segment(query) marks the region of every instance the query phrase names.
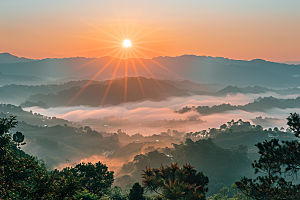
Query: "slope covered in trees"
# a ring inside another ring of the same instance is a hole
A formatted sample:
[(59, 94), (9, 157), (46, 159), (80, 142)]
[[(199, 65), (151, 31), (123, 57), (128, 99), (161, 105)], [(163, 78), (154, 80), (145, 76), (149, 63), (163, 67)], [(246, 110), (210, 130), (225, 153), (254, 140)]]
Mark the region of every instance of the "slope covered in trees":
[[(256, 199), (272, 199), (281, 200), (285, 199), (294, 200), (299, 199), (299, 193), (300, 185), (298, 180), (300, 151), (299, 146), (299, 140), (287, 141), (280, 141), (277, 139), (271, 139), (273, 140), (256, 143), (260, 157), (252, 163), (252, 166), (257, 177), (253, 179), (244, 177), (239, 181), (236, 182), (237, 188), (241, 190), (246, 196)], [(295, 113), (291, 113), (289, 117), (287, 118), (289, 127), (295, 132), (295, 136), (299, 138), (300, 132), (300, 119), (299, 115)]]
[[(121, 174), (116, 180), (116, 184), (120, 183), (124, 186), (131, 183), (143, 181), (145, 189), (157, 192), (162, 199), (204, 199), (205, 195), (215, 198), (231, 195), (242, 199), (246, 196), (257, 199), (298, 199), (299, 184), (288, 177), (296, 177), (299, 169), (299, 141), (295, 140), (289, 141), (282, 141), (275, 139), (257, 143), (260, 158), (252, 164), (259, 176), (255, 177), (249, 173), (250, 162), (247, 152), (248, 147), (242, 144), (225, 148), (218, 146), (214, 141), (221, 143), (227, 137), (236, 138), (240, 135), (264, 134), (265, 132), (261, 126), (253, 126), (248, 122), (240, 120), (236, 122), (232, 121), (222, 125), (217, 129), (204, 134), (204, 137), (213, 137), (206, 139), (198, 139), (202, 132), (186, 134), (187, 140), (178, 144), (173, 144), (173, 148), (160, 148), (152, 150), (145, 154), (136, 155), (133, 160), (123, 166)], [(0, 177), (1, 181), (0, 190), (1, 197), (6, 198), (56, 199), (79, 199), (84, 197), (90, 199), (133, 199), (137, 197), (144, 199), (152, 199), (153, 197), (145, 196), (143, 189), (136, 183), (127, 193), (123, 193), (120, 187), (110, 188), (114, 180), (114, 172), (108, 170), (107, 166), (101, 162), (91, 163), (82, 163), (60, 170), (47, 171), (42, 162), (20, 150), (24, 142), (24, 135), (18, 131), (13, 135), (9, 132), (18, 125), (24, 126), (24, 124), (18, 124), (15, 117), (11, 116), (10, 118), (0, 118), (0, 152), (1, 160)], [(287, 118), (290, 129), (299, 137), (300, 133), (300, 118), (298, 114), (294, 113)], [(228, 189), (234, 181), (241, 193), (234, 193)], [(67, 134), (71, 130), (66, 125), (64, 130), (55, 133), (56, 135)], [(88, 127), (83, 128), (92, 136), (94, 132)], [(241, 177), (246, 175), (254, 178), (243, 178), (237, 181)], [(274, 132), (281, 134), (279, 130), (274, 128)], [(140, 170), (144, 170), (142, 178)], [(259, 173), (267, 173), (261, 177)], [(50, 142), (45, 142), (45, 146)], [(183, 168), (178, 167), (183, 164)]]
[(272, 108), (278, 108), (282, 109), (291, 108), (298, 108), (300, 104), (300, 97), (298, 97), (294, 99), (279, 99), (272, 97), (266, 97), (262, 98), (259, 98), (253, 102), (249, 103), (245, 105), (235, 105), (225, 104), (210, 106), (212, 107), (206, 106), (200, 106), (194, 107), (196, 106), (190, 107), (187, 106), (177, 111), (174, 112), (179, 113), (185, 113), (191, 111), (196, 111), (201, 114), (206, 115), (212, 114), (215, 113), (220, 113), (228, 111), (238, 110), (242, 110), (251, 112), (256, 111), (265, 111)]
[[(163, 80), (149, 79), (141, 77), (139, 78), (131, 77), (127, 79), (126, 87), (125, 84), (124, 79), (117, 79), (113, 81), (110, 86), (109, 80), (100, 84), (96, 84), (88, 85), (83, 91), (81, 87), (73, 87), (73, 88), (61, 91), (55, 94), (38, 94), (30, 96), (27, 100), (32, 102), (36, 102), (41, 101), (52, 107), (63, 106), (71, 106), (86, 105), (90, 106), (111, 105), (117, 105), (125, 102), (134, 102), (147, 100), (151, 100), (160, 101), (172, 96), (190, 96), (187, 92), (183, 91), (164, 81)], [(127, 91), (127, 96), (126, 100), (124, 100), (124, 91)], [(78, 96), (74, 99), (71, 101), (74, 96)], [(109, 92), (107, 90), (109, 84)]]
[[(34, 157), (17, 148), (15, 143), (19, 144), (21, 141), (16, 137), (20, 137), (20, 133), (14, 136), (12, 141), (12, 134), (9, 133), (11, 129), (16, 127), (18, 123), (15, 117), (11, 116), (10, 118), (1, 118), (0, 121), (0, 172), (0, 197), (6, 199), (70, 199), (85, 189), (94, 194), (101, 196), (105, 193), (105, 189), (110, 187), (114, 179), (113, 176), (113, 172), (107, 171), (107, 167), (99, 162), (94, 165), (90, 163), (86, 164), (82, 163), (73, 168), (65, 168), (62, 170), (47, 171), (43, 165), (40, 165), (38, 160)], [(93, 191), (93, 187), (101, 188), (101, 190)], [(95, 176), (96, 178), (96, 184), (92, 181)], [(85, 179), (80, 177), (84, 175)], [(87, 178), (90, 181), (86, 181)]]

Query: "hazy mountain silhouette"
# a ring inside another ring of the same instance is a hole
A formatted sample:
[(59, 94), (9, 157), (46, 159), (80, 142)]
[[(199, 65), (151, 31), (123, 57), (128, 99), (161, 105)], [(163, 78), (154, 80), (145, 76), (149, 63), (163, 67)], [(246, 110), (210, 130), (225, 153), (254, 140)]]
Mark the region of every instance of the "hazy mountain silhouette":
[(45, 79), (44, 79), (37, 77), (33, 76), (17, 75), (10, 75), (4, 74), (0, 72), (0, 85), (17, 84), (29, 84), (27, 85), (39, 84), (45, 82)]
[(282, 61), (284, 62), (280, 62), (280, 63), (291, 64), (289, 65), (293, 64), (296, 65), (300, 65), (300, 61)]
[(298, 94), (300, 93), (300, 88), (296, 87), (283, 89), (272, 89), (264, 87), (258, 86), (250, 86), (242, 88), (243, 87), (232, 86), (228, 86), (213, 94), (213, 92), (211, 95), (223, 95), (241, 93), (245, 94), (249, 93), (254, 94), (259, 94), (269, 92), (273, 92), (281, 95)]
[(224, 88), (226, 86), (219, 84), (201, 84), (187, 80), (164, 80), (168, 83), (171, 84), (176, 87), (180, 89), (182, 89), (188, 91), (192, 93), (203, 92), (209, 94), (211, 94), (220, 90)]
[[(24, 102), (29, 96), (40, 93), (45, 94), (56, 93), (63, 90), (69, 89), (76, 86), (83, 87), (90, 80), (75, 81), (71, 81), (67, 83), (60, 84), (38, 85), (24, 85), (23, 80), (22, 84), (15, 84), (19, 82), (13, 79), (8, 82), (5, 83), (8, 83), (13, 81), (16, 83), (8, 85), (1, 86), (0, 89), (0, 101), (3, 102), (11, 103), (16, 104), (24, 103)], [(98, 83), (99, 84), (101, 82), (95, 81), (94, 81), (89, 84), (94, 84)], [(11, 76), (9, 76), (5, 75), (6, 78)], [(16, 76), (14, 77), (18, 77), (20, 76)]]
[[(27, 107), (36, 106), (47, 108), (48, 106), (41, 102), (35, 102), (29, 101), (25, 102), (27, 98), (32, 95), (39, 94), (49, 95), (47, 94), (55, 94), (62, 91), (70, 89), (73, 87), (82, 87), (86, 85), (90, 80), (78, 80), (76, 81), (70, 81), (65, 83), (55, 84), (28, 85), (20, 84), (11, 84), (0, 87), (0, 101), (8, 103), (19, 104), (23, 107)], [(186, 80), (181, 81), (173, 80), (164, 80), (164, 82), (177, 88), (187, 93), (193, 94), (194, 93), (203, 93), (207, 94), (214, 95), (216, 91), (217, 91), (226, 86), (215, 84), (200, 84)], [(89, 84), (97, 84), (108, 85), (109, 81), (93, 81)], [(137, 89), (137, 93), (141, 89), (136, 87), (138, 85), (132, 84), (134, 85), (128, 85), (130, 91), (133, 91)], [(115, 82), (122, 85), (124, 82), (117, 79)], [(142, 80), (146, 79), (141, 77)], [(62, 79), (57, 82), (63, 81)], [(65, 81), (70, 79), (64, 79)]]
[(34, 60), (32, 59), (22, 57), (18, 57), (10, 54), (8, 53), (0, 53), (0, 63), (7, 63), (5, 64), (15, 63), (30, 62)]
[(276, 91), (268, 88), (258, 86), (242, 88), (235, 86), (228, 86), (224, 88), (217, 92), (217, 94), (223, 94), (225, 95), (231, 93), (247, 93), (258, 94), (267, 92), (272, 91)]
[[(100, 106), (101, 103), (109, 84), (109, 81), (104, 81), (99, 84), (94, 84), (87, 86), (77, 98), (69, 104), (67, 103), (81, 90), (80, 86), (70, 88), (56, 93), (46, 94), (36, 94), (29, 97), (26, 101), (33, 102), (38, 102), (40, 101), (51, 107), (64, 106), (68, 105), (71, 106), (83, 105), (94, 106)], [(172, 96), (189, 96), (189, 93), (183, 90), (179, 89), (168, 83), (162, 80), (150, 79), (140, 77), (141, 82), (145, 96), (144, 96), (139, 84), (138, 78), (134, 77), (127, 78), (127, 97), (126, 102), (134, 102), (138, 101), (151, 100), (160, 101)], [(105, 99), (102, 105), (116, 105), (120, 104), (124, 102), (125, 78), (121, 78), (113, 81)]]
[[(251, 61), (233, 60), (217, 57), (209, 57), (201, 56), (186, 55), (177, 57), (159, 57), (151, 59), (133, 59), (139, 74), (149, 74), (149, 72), (175, 78), (179, 80), (185, 79), (199, 83), (216, 83), (226, 85), (252, 86), (257, 85), (269, 87), (293, 87), (299, 85), (298, 75), (300, 77), (300, 65), (291, 65), (266, 61), (260, 59), (256, 59)], [(7, 74), (36, 76), (41, 77), (50, 77), (58, 79), (73, 77), (80, 77), (93, 76), (107, 63), (111, 60), (111, 57), (93, 58), (85, 58), (77, 57), (75, 58), (51, 59), (36, 60), (23, 63), (0, 63), (0, 71)], [(107, 79), (111, 79), (113, 73), (118, 63), (120, 64), (115, 77), (124, 77), (125, 73), (125, 66), (126, 60), (114, 59), (111, 63), (99, 76), (99, 78)], [(131, 60), (128, 63), (128, 76), (136, 76)], [(141, 65), (140, 61), (144, 63), (148, 69)], [(155, 64), (160, 62), (161, 66)]]
[(265, 111), (272, 108), (278, 108), (282, 109), (291, 108), (299, 108), (300, 106), (300, 97), (298, 97), (294, 99), (279, 99), (272, 97), (263, 97), (265, 98), (260, 98), (252, 102), (245, 105), (237, 105), (224, 104), (216, 105), (209, 107), (210, 106), (187, 107), (187, 106), (177, 111), (174, 112), (179, 113), (185, 113), (191, 111), (196, 111), (201, 114), (207, 115), (215, 113), (220, 113), (228, 111), (237, 110), (242, 110), (250, 112), (259, 111)]

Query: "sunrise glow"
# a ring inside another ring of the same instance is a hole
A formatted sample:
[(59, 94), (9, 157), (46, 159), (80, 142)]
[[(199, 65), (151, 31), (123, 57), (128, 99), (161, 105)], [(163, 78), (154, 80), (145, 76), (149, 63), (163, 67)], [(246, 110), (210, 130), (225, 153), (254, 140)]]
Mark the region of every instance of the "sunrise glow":
[[(111, 87), (118, 75), (120, 72), (124, 78), (124, 103), (127, 102), (128, 81), (129, 73), (133, 73), (137, 78), (141, 94), (146, 98), (142, 83), (139, 78), (140, 74), (145, 73), (149, 74), (149, 76), (155, 80), (157, 86), (160, 88), (161, 92), (165, 93), (165, 91), (153, 73), (152, 70), (159, 68), (171, 74), (175, 77), (181, 78), (181, 77), (160, 63), (150, 58), (153, 53), (156, 53), (168, 55), (169, 54), (159, 50), (160, 46), (159, 43), (174, 41), (179, 39), (164, 39), (158, 40), (157, 37), (161, 36), (159, 32), (162, 30), (158, 29), (151, 29), (146, 26), (139, 26), (135, 24), (122, 23), (120, 20), (117, 24), (111, 24), (108, 28), (99, 29), (93, 24), (87, 22), (87, 24), (95, 29), (101, 37), (97, 36), (84, 37), (78, 35), (73, 37), (83, 38), (87, 42), (92, 42), (96, 43), (99, 42), (99, 46), (95, 46), (95, 48), (89, 48), (82, 50), (83, 52), (104, 51), (106, 52), (100, 56), (112, 56), (106, 63), (105, 62), (93, 76), (90, 81), (85, 84), (69, 101), (66, 105), (67, 106), (71, 105), (86, 89), (91, 83), (107, 70), (111, 71), (110, 80), (104, 93), (101, 102), (99, 106), (104, 105), (107, 97), (111, 89)], [(79, 68), (83, 68), (99, 61), (100, 58), (95, 58), (82, 64)], [(149, 60), (153, 66), (150, 68), (149, 63), (145, 63), (145, 58)], [(120, 48), (120, 41), (122, 41), (122, 48)], [(133, 46), (131, 41), (135, 41)], [(130, 39), (124, 39), (122, 38), (132, 38)]]
[(0, 199), (83, 199), (125, 199), (156, 200), (193, 199), (197, 200), (220, 199), (299, 199), (300, 109), (300, 13), (300, 0), (228, 0), (194, 0), (188, 1), (176, 0), (162, 1), (144, 0), (76, 1), (72, 0), (30, 1), (18, 0), (0, 1), (0, 128), (0, 167)]
[(124, 40), (123, 44), (124, 45), (122, 46), (127, 48), (132, 46), (131, 41), (129, 39), (125, 39), (127, 40)]

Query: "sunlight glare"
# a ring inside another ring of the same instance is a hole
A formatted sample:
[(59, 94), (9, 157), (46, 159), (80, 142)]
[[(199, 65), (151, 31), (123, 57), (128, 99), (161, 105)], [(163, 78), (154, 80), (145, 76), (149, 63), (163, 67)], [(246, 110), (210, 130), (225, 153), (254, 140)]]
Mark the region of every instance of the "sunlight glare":
[(128, 39), (127, 39), (123, 41), (123, 46), (127, 48), (132, 46), (131, 43), (132, 42)]

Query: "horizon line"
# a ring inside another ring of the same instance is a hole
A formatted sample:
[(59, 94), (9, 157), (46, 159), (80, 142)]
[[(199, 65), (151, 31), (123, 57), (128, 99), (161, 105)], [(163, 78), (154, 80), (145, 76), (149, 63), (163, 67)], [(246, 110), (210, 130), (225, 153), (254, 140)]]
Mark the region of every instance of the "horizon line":
[(275, 61), (267, 60), (260, 58), (254, 58), (250, 60), (246, 59), (235, 59), (226, 57), (218, 56), (199, 55), (193, 54), (185, 54), (174, 56), (159, 56), (148, 58), (135, 57), (125, 58), (119, 58), (112, 56), (107, 56), (109, 55), (104, 56), (94, 57), (84, 57), (80, 56), (70, 57), (56, 57), (50, 58), (48, 57), (40, 59), (36, 59), (27, 57), (21, 57), (17, 55), (7, 52), (1, 52), (0, 55), (3, 54), (8, 54), (12, 56), (14, 56), (21, 59), (26, 59), (36, 61), (46, 60), (49, 59), (67, 59), (80, 58), (95, 59), (99, 59), (107, 57), (124, 60), (131, 59), (145, 59), (149, 60), (157, 58), (176, 58), (186, 56), (207, 57), (205, 58), (221, 58), (230, 60), (241, 61), (248, 61), (248, 62), (256, 60), (262, 60), (268, 62), (281, 63), (292, 65), (298, 65), (300, 64), (300, 60), (296, 60), (292, 61), (291, 60), (285, 61)]

